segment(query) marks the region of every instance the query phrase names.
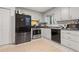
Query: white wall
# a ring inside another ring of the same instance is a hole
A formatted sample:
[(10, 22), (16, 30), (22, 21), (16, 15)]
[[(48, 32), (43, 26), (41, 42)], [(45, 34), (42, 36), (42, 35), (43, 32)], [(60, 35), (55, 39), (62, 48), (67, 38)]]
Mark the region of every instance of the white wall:
[(12, 39), (11, 43), (15, 43), (15, 7), (12, 7), (10, 8), (11, 12), (11, 41)]
[[(10, 17), (10, 23), (7, 24), (7, 27), (10, 26), (9, 30), (11, 30), (9, 32), (11, 33), (7, 33), (11, 36), (9, 37), (10, 39), (9, 43), (14, 43), (15, 39), (15, 8), (13, 7), (0, 7), (0, 9), (4, 9), (9, 11)], [(5, 34), (7, 34), (6, 32)], [(6, 26), (6, 23), (5, 24)], [(8, 26), (8, 24), (9, 24), (9, 25)], [(5, 28), (5, 30), (6, 30), (6, 29)]]
[(10, 24), (11, 29), (10, 27), (11, 33), (11, 42), (9, 43), (15, 43), (15, 7), (7, 7), (5, 8), (10, 9), (11, 13), (11, 26)]
[(23, 8), (19, 7), (21, 8), (17, 7), (19, 8), (16, 7), (16, 10), (19, 10), (21, 14), (23, 13), (27, 15), (31, 15), (32, 19), (39, 19), (37, 20), (42, 21), (43, 18), (41, 13), (33, 11), (34, 10), (31, 10)]
[(53, 8), (45, 13), (44, 12), (44, 16), (49, 15), (53, 15), (54, 11), (55, 11), (56, 7)]

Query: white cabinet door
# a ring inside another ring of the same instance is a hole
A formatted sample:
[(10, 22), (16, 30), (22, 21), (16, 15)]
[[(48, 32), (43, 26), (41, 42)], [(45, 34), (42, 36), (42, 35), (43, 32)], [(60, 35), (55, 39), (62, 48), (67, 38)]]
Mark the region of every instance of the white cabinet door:
[(51, 40), (51, 30), (52, 29), (48, 28), (44, 30), (47, 32), (45, 33), (47, 34), (45, 34), (47, 39)]
[(77, 31), (71, 31), (61, 30), (61, 44), (68, 47), (73, 49), (79, 51), (79, 32)]
[(11, 27), (10, 21), (11, 23), (10, 14), (10, 10), (6, 9), (1, 9), (0, 7), (0, 45), (2, 45), (10, 43), (10, 36), (11, 38), (10, 34), (11, 36), (10, 32), (11, 34), (10, 29), (10, 25)]
[(61, 8), (56, 8), (54, 12), (54, 20), (57, 21), (61, 21)]
[(69, 17), (70, 19), (69, 8), (67, 7), (62, 7), (61, 10), (61, 16), (62, 20), (70, 20)]
[(79, 44), (79, 32), (77, 31), (61, 31), (61, 38), (64, 39), (71, 40), (75, 42), (78, 42)]
[(79, 19), (79, 7), (70, 7), (70, 15), (71, 19)]
[(50, 39), (51, 41), (51, 29), (47, 28), (42, 28), (41, 31), (41, 36), (47, 39)]
[(63, 39), (61, 44), (65, 46), (75, 50), (78, 51), (79, 51), (79, 43), (75, 43), (74, 41)]
[(41, 36), (44, 37), (45, 37), (45, 29), (43, 28), (41, 28)]

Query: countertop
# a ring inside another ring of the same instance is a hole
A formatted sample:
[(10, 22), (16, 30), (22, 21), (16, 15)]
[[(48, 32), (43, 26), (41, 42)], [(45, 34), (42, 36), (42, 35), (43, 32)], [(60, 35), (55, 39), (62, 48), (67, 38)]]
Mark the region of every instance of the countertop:
[(79, 29), (63, 29), (59, 27), (30, 27), (33, 29), (39, 29), (43, 28), (54, 29), (59, 29), (69, 31), (79, 31)]
[(62, 29), (60, 30), (72, 31), (79, 31), (78, 29), (74, 30), (70, 29)]
[(32, 29), (39, 29), (44, 28), (53, 29), (57, 29), (69, 31), (79, 31), (78, 29), (73, 29), (75, 30), (71, 29), (64, 29), (53, 27), (32, 27)]
[(32, 27), (32, 29), (37, 28), (35, 29), (43, 28), (54, 29), (62, 29), (58, 27)]

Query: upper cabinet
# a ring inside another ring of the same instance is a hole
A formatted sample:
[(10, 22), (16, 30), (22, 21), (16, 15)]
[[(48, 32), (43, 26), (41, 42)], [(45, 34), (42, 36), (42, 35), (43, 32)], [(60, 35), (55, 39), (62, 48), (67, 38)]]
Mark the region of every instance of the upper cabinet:
[(70, 18), (73, 19), (79, 19), (79, 7), (70, 7)]
[(54, 9), (53, 12), (54, 20), (57, 21), (70, 20), (70, 18), (69, 7), (58, 7)]
[(53, 14), (55, 22), (56, 21), (61, 21), (61, 8), (57, 7), (59, 8), (55, 8), (54, 10), (54, 14)]
[[(56, 24), (57, 20), (58, 21), (70, 20), (75, 19), (79, 19), (79, 7), (57, 7), (53, 9), (44, 15), (48, 15), (53, 16), (52, 20), (52, 24)], [(49, 20), (47, 19), (47, 21), (51, 21)], [(50, 13), (50, 14), (49, 15), (49, 13)]]
[(70, 20), (70, 18), (69, 7), (58, 7), (53, 10), (54, 14), (53, 12), (54, 20), (57, 21), (61, 21), (66, 20)]
[(61, 19), (64, 20), (70, 20), (69, 8), (70, 7), (62, 7), (61, 10)]

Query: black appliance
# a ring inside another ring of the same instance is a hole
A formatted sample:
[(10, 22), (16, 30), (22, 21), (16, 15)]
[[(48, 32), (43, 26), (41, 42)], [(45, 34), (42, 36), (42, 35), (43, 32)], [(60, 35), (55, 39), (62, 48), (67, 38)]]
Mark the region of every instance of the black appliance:
[(15, 27), (16, 27), (15, 30), (16, 31), (15, 38), (15, 44), (18, 44), (31, 41), (31, 16), (29, 15), (17, 14), (16, 13), (15, 20), (15, 24), (16, 22)]
[(60, 36), (60, 34), (61, 30), (59, 29), (51, 29), (51, 40), (52, 40), (58, 43), (61, 43)]

